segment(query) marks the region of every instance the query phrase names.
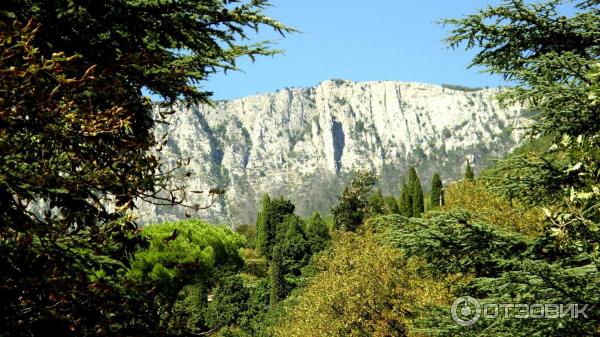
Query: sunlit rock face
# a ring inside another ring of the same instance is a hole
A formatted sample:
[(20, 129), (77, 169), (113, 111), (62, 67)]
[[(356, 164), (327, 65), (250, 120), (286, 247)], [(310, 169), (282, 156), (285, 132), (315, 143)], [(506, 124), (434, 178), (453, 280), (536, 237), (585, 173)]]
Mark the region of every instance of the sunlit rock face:
[[(445, 182), (460, 178), (468, 158), (476, 171), (489, 163), (491, 159), (504, 155), (520, 143), (524, 136), (523, 126), (527, 123), (521, 106), (501, 107), (496, 98), (500, 89), (460, 90), (429, 84), (386, 81), (358, 83), (340, 80), (324, 81), (316, 87), (284, 89), (275, 93), (258, 95), (229, 101), (220, 101), (211, 106), (203, 105), (190, 108), (177, 107), (177, 113), (170, 117), (168, 125), (159, 125), (156, 130), (157, 136), (168, 132), (167, 143), (160, 154), (168, 159), (190, 158), (188, 169), (194, 174), (181, 182), (190, 190), (205, 190), (211, 187), (225, 187), (226, 192), (216, 205), (204, 211), (190, 212), (191, 216), (231, 225), (254, 223), (261, 194), (283, 195), (294, 201), (299, 215), (307, 215), (315, 211), (327, 212), (355, 169), (375, 170), (382, 177), (380, 187), (384, 193), (397, 195), (402, 175), (410, 165), (416, 166), (426, 191), (433, 172), (440, 172)], [(139, 203), (140, 220), (144, 223), (184, 218), (184, 209)], [(205, 197), (191, 195), (191, 202), (206, 202)]]

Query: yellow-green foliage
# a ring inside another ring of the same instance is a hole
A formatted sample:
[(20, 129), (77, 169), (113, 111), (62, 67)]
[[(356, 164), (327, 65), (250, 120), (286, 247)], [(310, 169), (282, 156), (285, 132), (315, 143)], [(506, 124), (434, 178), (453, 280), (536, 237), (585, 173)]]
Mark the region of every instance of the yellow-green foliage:
[(464, 180), (451, 184), (445, 191), (445, 204), (442, 209), (445, 211), (450, 211), (458, 209), (463, 209), (470, 212), (481, 219), (481, 221), (495, 225), (501, 228), (512, 230), (527, 235), (536, 235), (542, 231), (544, 215), (542, 209), (538, 207), (524, 206), (515, 201), (511, 202), (493, 193), (480, 181)]
[(149, 225), (143, 228), (143, 234), (150, 238), (150, 248), (137, 252), (132, 260), (132, 269), (129, 275), (135, 279), (150, 281), (155, 285), (170, 286), (174, 282), (187, 275), (192, 275), (197, 279), (199, 275), (205, 278), (209, 276), (214, 269), (231, 269), (243, 266), (243, 258), (241, 249), (245, 240), (242, 236), (233, 232), (228, 227), (215, 226), (195, 220)]
[(380, 243), (372, 233), (337, 233), (331, 250), (318, 257), (316, 263), (319, 272), (299, 294), (297, 303), (289, 308), (286, 314), (274, 329), (276, 336), (294, 337), (309, 336), (313, 337), (328, 336), (416, 336), (411, 331), (411, 321), (417, 308), (428, 305), (445, 303), (449, 299), (445, 281), (431, 278), (419, 271), (420, 261), (404, 257), (401, 251)]

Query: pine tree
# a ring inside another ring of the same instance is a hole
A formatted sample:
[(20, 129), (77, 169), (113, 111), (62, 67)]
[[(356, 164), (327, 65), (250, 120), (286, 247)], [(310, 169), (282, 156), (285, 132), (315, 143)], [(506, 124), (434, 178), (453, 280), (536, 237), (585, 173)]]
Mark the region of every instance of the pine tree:
[(285, 293), (286, 285), (284, 267), (283, 253), (280, 246), (276, 245), (273, 249), (272, 255), (272, 259), (270, 263), (270, 273), (269, 277), (270, 283), (270, 303), (271, 307), (275, 306), (279, 301), (285, 298)]
[(431, 194), (430, 196), (431, 200), (431, 207), (433, 208), (444, 205), (443, 184), (440, 176), (438, 173), (434, 174), (432, 178), (431, 189)]
[(415, 173), (415, 177), (412, 183), (412, 198), (413, 204), (412, 217), (420, 217), (424, 211), (424, 197), (422, 188), (419, 177)]
[(467, 165), (465, 171), (464, 177), (466, 180), (470, 180), (470, 181), (474, 180), (474, 174), (469, 161), (467, 158)]
[(307, 235), (307, 238), (310, 248), (312, 254), (316, 253), (322, 250), (327, 246), (331, 239), (330, 233), (326, 223), (322, 218), (319, 212), (315, 212), (311, 217), (308, 222), (306, 231)]

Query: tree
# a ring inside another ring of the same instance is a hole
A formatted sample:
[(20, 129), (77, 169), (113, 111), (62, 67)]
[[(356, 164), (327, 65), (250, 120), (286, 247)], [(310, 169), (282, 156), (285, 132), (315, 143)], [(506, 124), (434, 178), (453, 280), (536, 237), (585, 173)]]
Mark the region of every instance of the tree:
[(431, 191), (430, 197), (431, 199), (431, 205), (432, 207), (443, 206), (444, 204), (443, 184), (440, 175), (437, 173), (432, 176)]
[[(118, 106), (90, 111), (86, 92), (103, 89), (93, 79), (91, 72), (67, 75), (77, 58), (58, 53), (44, 59), (34, 44), (34, 38), (39, 29), (32, 23), (24, 24), (1, 21), (0, 26), (0, 143), (0, 269), (0, 324), (4, 333), (11, 336), (44, 335), (51, 331), (60, 335), (95, 333), (101, 334), (120, 324), (129, 324), (131, 334), (137, 329), (146, 330), (145, 324), (134, 324), (141, 321), (150, 326), (155, 318), (145, 312), (148, 305), (143, 294), (119, 277), (128, 261), (128, 256), (143, 241), (134, 235), (135, 226), (131, 217), (120, 212), (110, 213), (102, 206), (96, 188), (115, 191), (123, 190), (121, 184), (138, 184), (145, 178), (136, 176), (138, 168), (131, 167), (132, 174), (130, 182), (120, 181), (117, 176), (124, 173), (115, 165), (121, 160), (113, 154), (131, 152), (122, 142), (136, 142), (133, 135), (126, 133), (121, 124), (126, 125), (131, 121)], [(36, 203), (55, 208), (42, 213), (32, 206)]]
[(380, 188), (377, 189), (377, 190), (368, 197), (369, 209), (369, 213), (372, 215), (379, 215), (383, 214), (385, 210), (384, 199)]
[(269, 207), (270, 202), (270, 198), (268, 194), (264, 194), (261, 201), (261, 209), (257, 212), (256, 229), (256, 238), (255, 242), (257, 251), (264, 256), (267, 256), (270, 249), (269, 236), (270, 231), (267, 224), (267, 218)]
[[(181, 98), (187, 103), (207, 101), (210, 94), (194, 86), (219, 69), (234, 69), (238, 57), (273, 53), (265, 43), (241, 43), (249, 30), (270, 27), (283, 32), (289, 29), (261, 13), (267, 1), (254, 1), (244, 4), (234, 1), (204, 3), (189, 0), (164, 2), (150, 1), (80, 1), (8, 0), (0, 3), (0, 73), (0, 154), (0, 204), (2, 285), (1, 324), (6, 333), (14, 336), (48, 334), (102, 335), (120, 327), (133, 326), (125, 310), (144, 305), (127, 305), (125, 298), (134, 298), (133, 289), (121, 290), (119, 280), (137, 243), (135, 217), (126, 214), (140, 198), (167, 205), (179, 204), (186, 197), (182, 190), (169, 184), (173, 172), (150, 150), (164, 140), (155, 140), (152, 129), (157, 121), (149, 100), (143, 96), (143, 88), (162, 97), (170, 104)], [(89, 278), (96, 270), (104, 270), (111, 280), (104, 285), (90, 283)], [(41, 205), (37, 214), (25, 205)], [(186, 205), (195, 210), (204, 205)], [(212, 189), (211, 198), (220, 190)], [(123, 297), (120, 291), (132, 294)], [(142, 318), (136, 322), (151, 322)]]
[(223, 279), (218, 286), (214, 289), (212, 301), (208, 308), (206, 321), (208, 326), (215, 330), (223, 327), (227, 327), (231, 325), (236, 325), (240, 323), (241, 316), (247, 309), (247, 303), (249, 299), (249, 291), (244, 285), (243, 279), (237, 275)]
[(424, 210), (424, 197), (422, 188), (419, 177), (415, 173), (411, 188), (412, 190), (413, 211), (412, 214), (413, 217), (420, 217)]
[[(128, 273), (126, 280), (143, 285), (147, 289), (151, 289), (152, 298), (156, 304), (156, 313), (161, 319), (161, 325), (165, 327), (171, 326), (173, 321), (178, 319), (173, 313), (173, 308), (180, 301), (191, 301), (185, 295), (193, 295), (198, 293), (183, 293), (183, 298), (180, 296), (186, 287), (193, 286), (200, 290), (209, 289), (213, 286), (220, 276), (234, 273), (240, 270), (244, 262), (240, 250), (244, 244), (244, 238), (227, 228), (215, 226), (197, 221), (183, 221), (145, 226), (142, 234), (150, 239), (150, 245), (148, 249), (136, 252), (131, 261), (131, 269)], [(191, 303), (200, 301), (199, 306), (206, 302), (206, 295), (194, 298)], [(199, 331), (186, 331), (195, 333)]]
[(322, 218), (319, 212), (315, 212), (308, 221), (307, 225), (306, 234), (311, 253), (314, 254), (321, 251), (330, 243), (331, 237), (329, 230), (326, 223)]
[(287, 285), (286, 284), (284, 266), (284, 260), (282, 248), (277, 245), (273, 249), (273, 255), (272, 259), (270, 263), (269, 280), (270, 290), (270, 303), (271, 307), (275, 306), (279, 301), (285, 298)]
[(402, 186), (400, 198), (401, 198), (401, 205), (400, 210), (401, 214), (408, 217), (412, 217), (413, 211), (413, 206), (412, 191), (408, 184), (405, 181)]
[(400, 214), (400, 209), (398, 205), (398, 201), (392, 196), (388, 196), (384, 197), (384, 203), (385, 213), (388, 214)]
[[(521, 243), (508, 239), (516, 250), (495, 248), (495, 265), (501, 269), (485, 275), (477, 275), (461, 293), (479, 298), (486, 303), (565, 303), (600, 303), (600, 297), (596, 290), (599, 286), (598, 251), (600, 212), (600, 180), (597, 174), (600, 161), (600, 128), (598, 108), (600, 69), (598, 62), (598, 40), (590, 37), (600, 34), (598, 1), (550, 1), (534, 4), (519, 0), (502, 2), (461, 19), (445, 20), (453, 26), (448, 41), (451, 46), (465, 45), (478, 50), (472, 63), (511, 81), (517, 86), (503, 92), (504, 103), (521, 103), (536, 112), (530, 134), (553, 137), (554, 142), (546, 150), (516, 154), (500, 162), (485, 180), (496, 192), (512, 200), (545, 208), (545, 231)], [(586, 319), (559, 318), (547, 320), (526, 320), (512, 319), (484, 320), (466, 329), (451, 323), (435, 323), (431, 325), (438, 335), (466, 335), (529, 336), (541, 333), (548, 336), (579, 335), (595, 335), (600, 321), (600, 312), (596, 306), (589, 306)], [(454, 233), (454, 239), (413, 240), (431, 246), (420, 251), (447, 254), (451, 261), (460, 255), (437, 248), (452, 242), (459, 242), (453, 247), (461, 249), (477, 244), (480, 238), (466, 238), (464, 233)], [(481, 233), (481, 226), (463, 219), (462, 223)], [(427, 260), (447, 265), (439, 255)], [(494, 237), (507, 236), (497, 231)], [(435, 233), (429, 228), (424, 228), (430, 235)], [(478, 260), (470, 256), (465, 262)], [(489, 271), (484, 265), (476, 269)], [(509, 253), (498, 257), (501, 250)], [(444, 221), (444, 230), (448, 230), (448, 223)], [(565, 16), (571, 9), (574, 14)]]
[(465, 180), (474, 180), (474, 174), (470, 164), (469, 160), (467, 159), (466, 167), (464, 177)]
[(535, 236), (541, 234), (544, 229), (544, 213), (541, 207), (528, 205), (514, 200), (512, 202), (494, 192), (494, 186), (486, 186), (485, 182), (479, 181), (472, 181), (462, 180), (449, 185), (444, 194), (445, 204), (441, 209), (447, 212), (453, 212), (459, 210), (468, 212), (472, 214), (476, 214), (479, 221), (510, 231), (520, 233), (529, 236)]
[(355, 231), (362, 223), (365, 218), (368, 214), (368, 194), (378, 179), (372, 173), (365, 171), (355, 172), (355, 176), (350, 185), (345, 187), (342, 195), (338, 197), (338, 203), (332, 208), (331, 212), (334, 218), (334, 224), (335, 228), (351, 231)]
[(304, 223), (301, 218), (295, 215), (287, 215), (282, 224), (282, 228), (286, 228), (284, 236), (278, 240), (277, 245), (280, 246), (283, 259), (284, 274), (291, 273), (296, 276), (300, 276), (300, 268), (307, 264), (310, 256), (310, 247), (304, 231)]
[(333, 242), (332, 253), (321, 257), (316, 262), (318, 272), (301, 292), (297, 300), (279, 321), (275, 328), (275, 336), (365, 336), (408, 336), (415, 332), (411, 330), (412, 313), (428, 305), (444, 303), (447, 299), (446, 283), (444, 279), (434, 279), (419, 271), (420, 264), (418, 260), (405, 258), (400, 251), (378, 241), (373, 233), (360, 233), (344, 232)]
[(265, 257), (270, 258), (271, 256), (273, 247), (278, 243), (285, 234), (287, 227), (283, 224), (285, 219), (289, 215), (293, 215), (295, 206), (292, 202), (282, 197), (271, 199), (265, 194), (263, 197), (261, 210), (257, 218), (257, 239), (256, 243), (258, 251)]

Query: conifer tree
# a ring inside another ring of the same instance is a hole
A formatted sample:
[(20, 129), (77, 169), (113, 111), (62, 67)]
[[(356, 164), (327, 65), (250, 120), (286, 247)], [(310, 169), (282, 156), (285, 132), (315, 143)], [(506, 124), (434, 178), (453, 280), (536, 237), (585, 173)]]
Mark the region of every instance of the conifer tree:
[(261, 221), (257, 223), (257, 240), (256, 245), (260, 254), (268, 258), (271, 257), (272, 250), (275, 245), (285, 234), (287, 228), (282, 224), (287, 216), (293, 214), (295, 207), (290, 201), (282, 197), (270, 199), (268, 195), (263, 196), (262, 205), (260, 215), (256, 217)]
[[(544, 206), (546, 231), (532, 237), (510, 238), (494, 224), (484, 225), (465, 218), (462, 209), (456, 222), (459, 230), (454, 233), (446, 232), (453, 226), (445, 219), (437, 225), (446, 235), (434, 234), (435, 225), (420, 223), (408, 233), (422, 232), (434, 240), (398, 238), (399, 243), (416, 242), (420, 247), (416, 250), (404, 247), (408, 255), (412, 250), (442, 268), (454, 265), (459, 270), (466, 267), (475, 272), (475, 279), (462, 288), (460, 296), (470, 295), (485, 303), (594, 303), (587, 308), (584, 317), (573, 318), (568, 315), (549, 319), (505, 319), (481, 320), (467, 328), (431, 320), (434, 335), (456, 336), (461, 335), (530, 336), (542, 334), (546, 336), (593, 336), (598, 334), (600, 312), (596, 303), (600, 303), (600, 274), (598, 266), (600, 233), (598, 229), (600, 196), (600, 127), (598, 109), (600, 101), (600, 65), (598, 58), (600, 27), (599, 1), (546, 1), (537, 3), (521, 0), (501, 2), (460, 19), (445, 20), (453, 27), (447, 41), (453, 47), (464, 46), (477, 51), (472, 64), (510, 80), (516, 87), (505, 91), (501, 96), (505, 103), (523, 104), (536, 113), (529, 133), (553, 138), (554, 143), (543, 150), (515, 154), (500, 162), (486, 176), (486, 184), (492, 184), (495, 191), (508, 198), (534, 206)], [(508, 246), (493, 243), (494, 238), (508, 238)], [(429, 258), (423, 256), (431, 253), (436, 255)], [(467, 267), (474, 262), (480, 265)]]
[(444, 205), (443, 186), (443, 184), (440, 175), (437, 173), (435, 173), (432, 178), (431, 193), (430, 197), (431, 199), (431, 207), (433, 208)]
[(370, 215), (377, 215), (384, 214), (385, 210), (384, 198), (380, 188), (378, 188), (374, 193), (370, 195), (368, 199), (369, 205), (369, 211)]
[(286, 228), (284, 237), (283, 237), (275, 244), (280, 247), (283, 259), (284, 274), (292, 273), (297, 276), (300, 274), (300, 268), (304, 266), (308, 261), (310, 254), (310, 247), (304, 231), (304, 223), (302, 219), (295, 215), (288, 215), (285, 218), (281, 226)]
[(415, 173), (415, 177), (412, 183), (412, 198), (413, 204), (412, 217), (420, 217), (424, 210), (424, 197), (422, 188), (419, 177)]
[(331, 212), (334, 218), (334, 225), (336, 229), (342, 229), (351, 231), (355, 231), (362, 223), (365, 218), (368, 214), (368, 194), (371, 190), (373, 186), (377, 181), (375, 175), (367, 171), (360, 171), (355, 173), (355, 177), (348, 187), (346, 186), (341, 196), (338, 197), (339, 201), (332, 209)]
[(398, 200), (392, 196), (388, 196), (384, 197), (385, 208), (385, 212), (388, 214), (401, 214), (400, 209), (398, 204)]
[(467, 165), (465, 170), (464, 179), (466, 180), (470, 180), (470, 181), (474, 180), (474, 174), (472, 168), (468, 159), (467, 160)]
[(402, 187), (401, 194), (401, 205), (400, 210), (401, 214), (407, 217), (412, 217), (413, 207), (412, 192), (408, 184), (405, 182)]
[[(0, 2), (0, 189), (0, 282), (2, 286), (0, 306), (0, 334), (14, 336), (59, 335), (95, 336), (106, 335), (163, 335), (145, 313), (132, 312), (144, 307), (136, 299), (148, 300), (145, 291), (138, 292), (122, 279), (134, 250), (142, 242), (133, 212), (140, 200), (171, 206), (185, 203), (184, 183), (171, 183), (172, 169), (183, 166), (182, 161), (163, 161), (157, 148), (165, 139), (155, 137), (154, 126), (162, 121), (164, 114), (157, 113), (147, 96), (149, 92), (169, 103), (193, 104), (208, 101), (211, 94), (198, 85), (217, 71), (236, 69), (238, 58), (273, 54), (268, 42), (255, 41), (248, 33), (270, 27), (281, 32), (290, 30), (263, 13), (268, 1), (83, 1), (9, 0)], [(207, 204), (188, 201), (186, 205), (190, 212), (210, 205), (221, 192), (218, 187), (207, 190)], [(33, 212), (28, 206), (35, 204), (49, 211)], [(106, 274), (98, 281), (90, 280), (95, 273)]]
[(283, 253), (280, 246), (276, 245), (273, 249), (272, 259), (270, 263), (270, 273), (269, 277), (270, 283), (270, 304), (273, 308), (276, 304), (285, 297), (285, 293), (286, 285), (284, 267)]
[(331, 239), (330, 233), (326, 223), (322, 218), (319, 212), (315, 212), (308, 221), (306, 233), (307, 233), (307, 238), (310, 248), (312, 254), (316, 253), (324, 249), (327, 245)]

